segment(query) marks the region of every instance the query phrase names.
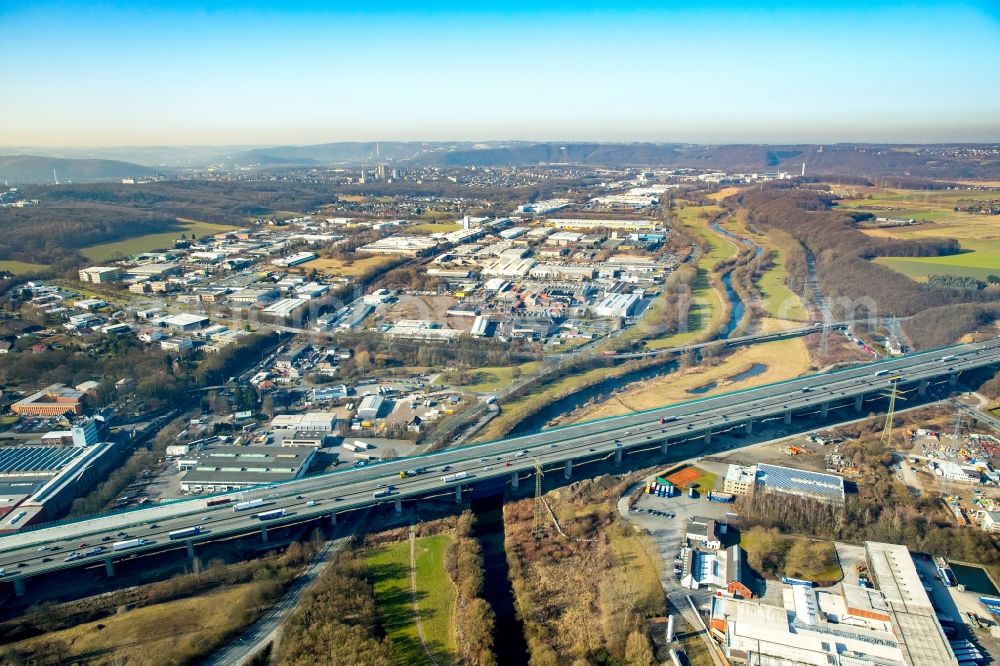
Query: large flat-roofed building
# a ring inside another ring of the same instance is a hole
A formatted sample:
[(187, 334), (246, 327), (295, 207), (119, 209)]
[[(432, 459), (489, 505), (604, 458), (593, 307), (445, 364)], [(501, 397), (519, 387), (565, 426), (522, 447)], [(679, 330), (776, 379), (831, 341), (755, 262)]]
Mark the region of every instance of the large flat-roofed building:
[(67, 387), (62, 384), (53, 384), (13, 404), (11, 408), (14, 414), (50, 417), (63, 415), (69, 413), (77, 415), (84, 413), (81, 401), (84, 394), (80, 391)]
[(209, 322), (209, 318), (205, 316), (188, 313), (180, 313), (182, 314), (171, 315), (164, 317), (160, 320), (165, 326), (182, 331), (192, 331), (205, 327)]
[(719, 642), (728, 662), (768, 666), (802, 665), (817, 666), (906, 666), (903, 650), (887, 623), (847, 616), (842, 596), (802, 585), (796, 585), (783, 588), (783, 606), (771, 605), (756, 601), (735, 599), (720, 595), (713, 597), (708, 625), (711, 633)]
[(286, 414), (274, 416), (271, 422), (271, 429), (282, 429), (303, 432), (332, 432), (337, 422), (337, 415), (333, 412), (321, 412), (317, 411), (303, 414)]
[(118, 281), (122, 273), (120, 267), (98, 266), (79, 269), (79, 281), (97, 284), (104, 284)]
[(546, 222), (562, 229), (585, 229), (602, 228), (624, 230), (652, 230), (657, 227), (658, 221), (649, 219), (624, 219), (620, 218), (600, 219), (556, 218), (548, 218)]
[(631, 316), (635, 311), (636, 306), (640, 300), (640, 296), (636, 293), (626, 294), (617, 293), (619, 294), (609, 294), (599, 303), (594, 308), (595, 315), (602, 317), (619, 317), (623, 318)]
[(274, 317), (287, 318), (294, 316), (300, 310), (308, 304), (309, 300), (304, 298), (287, 298), (279, 300), (263, 309), (263, 313)]
[(844, 482), (841, 476), (760, 463), (757, 467), (755, 482), (755, 491), (782, 493), (830, 503), (843, 506), (845, 500)]
[(426, 320), (398, 320), (386, 334), (387, 337), (400, 337), (418, 339), (441, 340), (450, 340), (459, 337), (463, 331), (455, 329), (441, 327), (438, 323)]
[(306, 473), (316, 454), (316, 447), (300, 447), (248, 446), (244, 447), (224, 446), (191, 453), (177, 460), (178, 467), (187, 471), (179, 484), (183, 492), (223, 492), (229, 490), (253, 487), (302, 478)]
[(103, 478), (116, 460), (120, 451), (117, 444), (109, 442), (98, 442), (84, 446), (22, 446), (0, 447), (0, 532), (16, 531), (30, 525), (54, 519), (74, 500)]
[(305, 251), (282, 257), (271, 260), (271, 264), (282, 267), (293, 267), (313, 260), (319, 257), (316, 253)]
[(179, 264), (172, 262), (162, 262), (160, 263), (151, 263), (143, 264), (129, 268), (128, 272), (135, 276), (148, 279), (157, 279), (173, 275), (180, 275), (182, 271)]
[(905, 663), (911, 666), (935, 666), (945, 664), (956, 664), (957, 660), (952, 650), (911, 556), (905, 545), (865, 542), (866, 559), (875, 584), (887, 603), (894, 631), (904, 655)]
[(440, 244), (439, 239), (423, 236), (390, 236), (357, 248), (356, 252), (380, 254), (394, 254), (416, 256), (434, 249)]

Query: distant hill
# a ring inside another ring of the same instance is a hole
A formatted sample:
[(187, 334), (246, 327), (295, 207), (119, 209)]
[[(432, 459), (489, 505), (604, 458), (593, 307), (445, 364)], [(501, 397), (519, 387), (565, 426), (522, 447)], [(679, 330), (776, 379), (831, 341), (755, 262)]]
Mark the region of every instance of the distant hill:
[(5, 180), (12, 184), (26, 184), (53, 183), (56, 176), (60, 182), (94, 182), (118, 180), (125, 177), (135, 177), (152, 176), (157, 172), (151, 168), (127, 162), (99, 159), (72, 159), (45, 157), (29, 155), (16, 155), (14, 156), (0, 156), (0, 180)]
[[(487, 166), (525, 166), (541, 164), (564, 164), (593, 166), (690, 168), (740, 172), (783, 171), (798, 173), (805, 162), (807, 175), (836, 175), (873, 178), (887, 176), (942, 179), (953, 178), (1000, 178), (1000, 160), (947, 150), (948, 146), (919, 146), (870, 144), (800, 145), (729, 144), (535, 142), (509, 141), (505, 142), (381, 142), (378, 148), (380, 157), (401, 165), (433, 165), (445, 167)], [(230, 157), (245, 163), (253, 163), (265, 167), (307, 165), (374, 165), (376, 161), (376, 142), (340, 142), (307, 146), (279, 146), (249, 150)], [(996, 145), (986, 147), (995, 152)]]
[(471, 148), (473, 144), (467, 143), (397, 142), (372, 142), (345, 142), (300, 146), (280, 146), (253, 149), (234, 155), (233, 159), (246, 163), (272, 164), (337, 165), (374, 164), (380, 159), (398, 162), (412, 162), (458, 146)]

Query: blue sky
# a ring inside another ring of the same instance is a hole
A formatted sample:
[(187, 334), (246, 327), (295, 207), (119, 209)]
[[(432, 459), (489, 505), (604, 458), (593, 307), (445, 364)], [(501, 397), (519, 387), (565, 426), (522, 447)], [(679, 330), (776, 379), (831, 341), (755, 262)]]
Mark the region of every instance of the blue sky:
[(7, 2), (0, 3), (0, 52), (5, 90), (0, 99), (0, 146), (313, 143), (342, 140), (499, 140), (642, 140), (703, 142), (1000, 141), (1000, 2), (839, 2), (717, 2), (713, 3), (633, 1), (462, 3), (390, 0), (379, 2), (169, 2)]

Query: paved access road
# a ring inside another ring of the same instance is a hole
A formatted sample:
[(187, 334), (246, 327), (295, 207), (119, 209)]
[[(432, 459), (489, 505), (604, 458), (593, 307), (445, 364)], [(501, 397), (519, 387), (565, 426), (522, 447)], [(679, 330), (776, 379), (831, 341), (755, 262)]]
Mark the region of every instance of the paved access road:
[[(621, 454), (629, 450), (647, 449), (737, 428), (752, 422), (858, 406), (856, 400), (879, 399), (894, 381), (910, 384), (949, 380), (963, 371), (1000, 363), (1000, 338), (993, 340), (915, 354), (830, 373), (823, 373), (623, 416), (541, 431), (520, 437), (442, 451), (415, 458), (399, 459), (232, 495), (236, 500), (261, 499), (263, 506), (237, 513), (232, 506), (207, 507), (203, 498), (19, 533), (0, 538), (0, 565), (7, 579), (22, 579), (50, 571), (103, 561), (137, 552), (168, 549), (258, 530), (266, 533), (266, 527), (300, 522), (390, 501), (421, 498), (458, 490), (461, 486), (532, 471), (535, 464), (572, 466), (572, 461)], [(147, 539), (145, 544), (118, 553), (108, 552), (112, 542), (130, 537)], [(198, 527), (202, 533), (179, 540), (170, 538), (170, 531)], [(270, 520), (257, 519), (257, 512), (283, 509), (286, 515)], [(400, 479), (400, 472), (418, 466), (426, 467), (426, 473)], [(87, 553), (99, 546), (106, 550), (67, 562), (71, 553)], [(444, 481), (444, 477), (463, 471), (468, 477), (459, 481)]]

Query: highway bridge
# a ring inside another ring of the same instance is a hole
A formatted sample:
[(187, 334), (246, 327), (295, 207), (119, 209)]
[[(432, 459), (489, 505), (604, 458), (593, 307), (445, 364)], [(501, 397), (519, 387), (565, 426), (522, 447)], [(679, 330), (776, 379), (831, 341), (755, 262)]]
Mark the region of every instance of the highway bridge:
[[(560, 468), (571, 479), (574, 462), (613, 457), (618, 463), (627, 452), (660, 448), (665, 454), (671, 444), (701, 439), (710, 443), (713, 435), (741, 428), (751, 433), (755, 423), (777, 419), (789, 424), (797, 414), (827, 417), (836, 410), (844, 410), (847, 419), (864, 409), (865, 402), (880, 400), (894, 382), (924, 393), (931, 384), (955, 384), (960, 372), (1000, 364), (1000, 337), (988, 341), (917, 353), (829, 373), (822, 373), (622, 416), (540, 431), (531, 434), (355, 468), (224, 496), (240, 501), (262, 500), (260, 507), (236, 512), (232, 504), (209, 507), (205, 497), (32, 529), (0, 537), (0, 567), (17, 594), (23, 594), (27, 582), (34, 576), (103, 562), (109, 576), (114, 574), (114, 560), (134, 554), (179, 549), (194, 557), (198, 543), (257, 533), (266, 541), (269, 529), (323, 519), (335, 521), (338, 514), (392, 501), (399, 512), (403, 502), (450, 494), (460, 501), (465, 488), (489, 481), (516, 485), (533, 472), (536, 460), (549, 470)], [(112, 542), (143, 539), (143, 544), (112, 552)], [(399, 473), (420, 466), (427, 472), (402, 479)], [(170, 532), (198, 527), (198, 532), (172, 539)], [(269, 519), (260, 517), (261, 512), (282, 514)]]

